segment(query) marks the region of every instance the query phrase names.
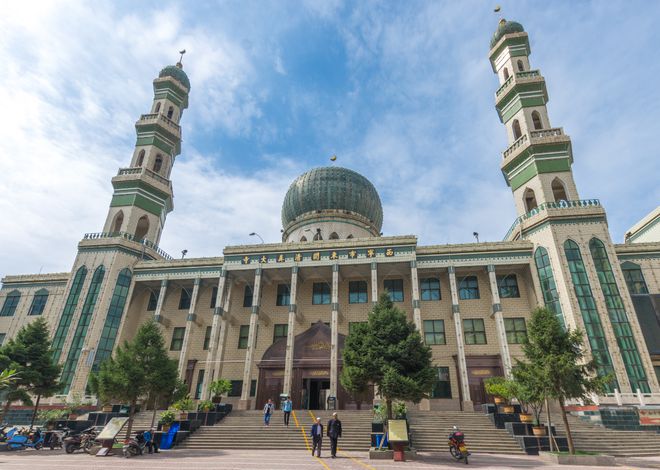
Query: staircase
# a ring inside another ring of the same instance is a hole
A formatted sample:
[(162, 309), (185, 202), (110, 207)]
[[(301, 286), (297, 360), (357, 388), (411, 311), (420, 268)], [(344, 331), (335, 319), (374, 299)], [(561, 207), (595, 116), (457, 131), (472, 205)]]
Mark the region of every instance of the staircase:
[(486, 415), (482, 413), (466, 411), (408, 411), (408, 417), (410, 430), (412, 434), (413, 447), (418, 450), (425, 451), (448, 451), (447, 438), (455, 424), (465, 434), (465, 438), (469, 451), (475, 453), (493, 453), (520, 454), (524, 453), (514, 438), (505, 429), (497, 429)]
[[(134, 415), (132, 430), (133, 437), (137, 431), (145, 431), (150, 429), (152, 420), (153, 413), (152, 409), (148, 411), (139, 412)], [(154, 423), (154, 428), (157, 428), (160, 417), (160, 413), (163, 411), (157, 411)]]

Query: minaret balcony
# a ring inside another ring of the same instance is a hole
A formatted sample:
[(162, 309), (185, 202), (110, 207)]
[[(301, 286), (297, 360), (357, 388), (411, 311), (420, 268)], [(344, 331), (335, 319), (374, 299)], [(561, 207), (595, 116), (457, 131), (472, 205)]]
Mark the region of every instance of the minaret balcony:
[(169, 119), (166, 115), (159, 113), (153, 113), (151, 114), (143, 114), (136, 123), (136, 127), (140, 128), (158, 125), (160, 127), (177, 139), (181, 139), (181, 130), (179, 125), (171, 119)]
[(545, 80), (542, 76), (539, 70), (530, 70), (528, 71), (516, 72), (509, 77), (500, 87), (496, 92), (496, 102), (508, 95), (508, 91), (512, 90), (515, 85), (538, 82), (545, 82)]
[(523, 135), (515, 141), (502, 153), (503, 157), (503, 165), (508, 163), (532, 145), (543, 144), (566, 143), (570, 143), (570, 138), (563, 133), (563, 128), (549, 128), (545, 129), (533, 130)]
[(172, 184), (170, 180), (147, 168), (143, 167), (132, 167), (130, 168), (125, 168), (119, 169), (118, 173), (111, 181), (120, 181), (138, 179), (143, 180), (153, 186), (153, 182), (157, 182), (156, 188), (163, 189), (162, 186), (165, 186), (170, 193), (172, 190)]
[(146, 239), (137, 239), (133, 234), (125, 232), (99, 232), (95, 233), (86, 233), (78, 245), (81, 247), (96, 247), (101, 246), (108, 247), (121, 246), (128, 248), (137, 253), (141, 253), (142, 259), (159, 259), (172, 260), (173, 258), (153, 242)]

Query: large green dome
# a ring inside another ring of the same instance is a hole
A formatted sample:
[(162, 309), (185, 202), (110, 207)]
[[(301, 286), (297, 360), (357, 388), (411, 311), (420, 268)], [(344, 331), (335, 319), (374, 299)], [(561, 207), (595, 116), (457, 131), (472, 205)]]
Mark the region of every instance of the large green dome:
[(190, 90), (190, 82), (187, 74), (183, 71), (182, 67), (170, 65), (162, 69), (159, 74), (159, 78), (168, 76), (173, 78), (177, 80), (189, 90)]
[(507, 34), (514, 33), (524, 32), (524, 28), (520, 23), (513, 21), (508, 21), (503, 19), (500, 22), (497, 29), (494, 34), (490, 42), (491, 50), (503, 36)]
[(326, 210), (340, 210), (358, 214), (369, 220), (380, 231), (382, 227), (383, 212), (379, 195), (371, 182), (357, 172), (341, 167), (319, 167), (311, 170), (301, 175), (293, 181), (285, 197), (282, 209), (282, 222), (284, 228), (303, 214)]

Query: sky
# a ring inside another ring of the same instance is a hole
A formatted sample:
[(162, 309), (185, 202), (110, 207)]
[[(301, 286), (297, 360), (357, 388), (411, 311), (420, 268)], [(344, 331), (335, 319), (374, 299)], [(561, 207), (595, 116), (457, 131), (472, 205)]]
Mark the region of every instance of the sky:
[(151, 83), (162, 67), (177, 62), (177, 51), (185, 47), (184, 68), (191, 81), (189, 106), (182, 118), (183, 144), (171, 175), (175, 192), (173, 212), (168, 216), (160, 246), (176, 258), (184, 248), (190, 257), (219, 256), (226, 245), (255, 243), (254, 231), (267, 242), (280, 242), (282, 200), (294, 177), (314, 167), (330, 165), (329, 156), (338, 155), (336, 164), (360, 172), (376, 186), (384, 207), (384, 235), (417, 235), (419, 244), (467, 243), (477, 231), (481, 241), (500, 241), (516, 216), (512, 197), (500, 171), (501, 152), (507, 147), (506, 134), (494, 108), (494, 94), (499, 85), (488, 61), (489, 41), (501, 16), (521, 22), (530, 36), (532, 68), (538, 68), (547, 80), (550, 122), (572, 137), (575, 181), (581, 198), (599, 198), (605, 207), (613, 240), (622, 243), (624, 232), (658, 205), (660, 198), (660, 88), (656, 85), (660, 72), (660, 2), (639, 1), (499, 1), (501, 14), (493, 13), (494, 1), (267, 1), (59, 1), (37, 2), (7, 2), (0, 17), (0, 102), (4, 108), (0, 120), (0, 275), (70, 271), (78, 242), (85, 233), (102, 231), (112, 193), (111, 177), (129, 164), (135, 140), (134, 121), (149, 111), (153, 96)]

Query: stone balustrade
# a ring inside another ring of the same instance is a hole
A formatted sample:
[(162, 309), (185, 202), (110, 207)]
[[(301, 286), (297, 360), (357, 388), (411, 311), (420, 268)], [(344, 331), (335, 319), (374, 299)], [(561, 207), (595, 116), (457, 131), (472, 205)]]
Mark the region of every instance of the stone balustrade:
[(509, 77), (500, 87), (496, 92), (496, 98), (499, 98), (505, 90), (509, 88), (509, 86), (517, 80), (521, 79), (527, 79), (541, 77), (540, 70), (531, 70), (529, 71), (517, 72)]
[(129, 168), (124, 168), (119, 170), (117, 176), (136, 175), (141, 175), (143, 174), (158, 181), (163, 184), (167, 186), (171, 186), (171, 182), (166, 178), (151, 170), (147, 168), (143, 167), (133, 167)]
[(514, 142), (511, 146), (504, 151), (503, 154), (504, 159), (508, 158), (515, 150), (519, 148), (528, 141), (528, 137), (527, 134), (523, 134), (522, 136), (515, 141)]
[(157, 253), (166, 260), (171, 260), (174, 258), (168, 254), (154, 243), (146, 239), (138, 239), (131, 233), (118, 231), (120, 232), (106, 232), (86, 233), (82, 239), (86, 240), (109, 239), (120, 238), (138, 243), (148, 247)]
[(521, 223), (543, 211), (550, 209), (586, 208), (599, 207), (601, 206), (599, 199), (586, 199), (584, 200), (563, 200), (556, 202), (549, 202), (543, 203), (533, 209), (525, 214), (515, 219), (512, 225), (505, 235), (504, 240), (508, 240), (513, 232)]
[(161, 121), (178, 132), (180, 132), (180, 126), (172, 120), (163, 114), (150, 113), (152, 114), (145, 114), (141, 115), (139, 121)]

